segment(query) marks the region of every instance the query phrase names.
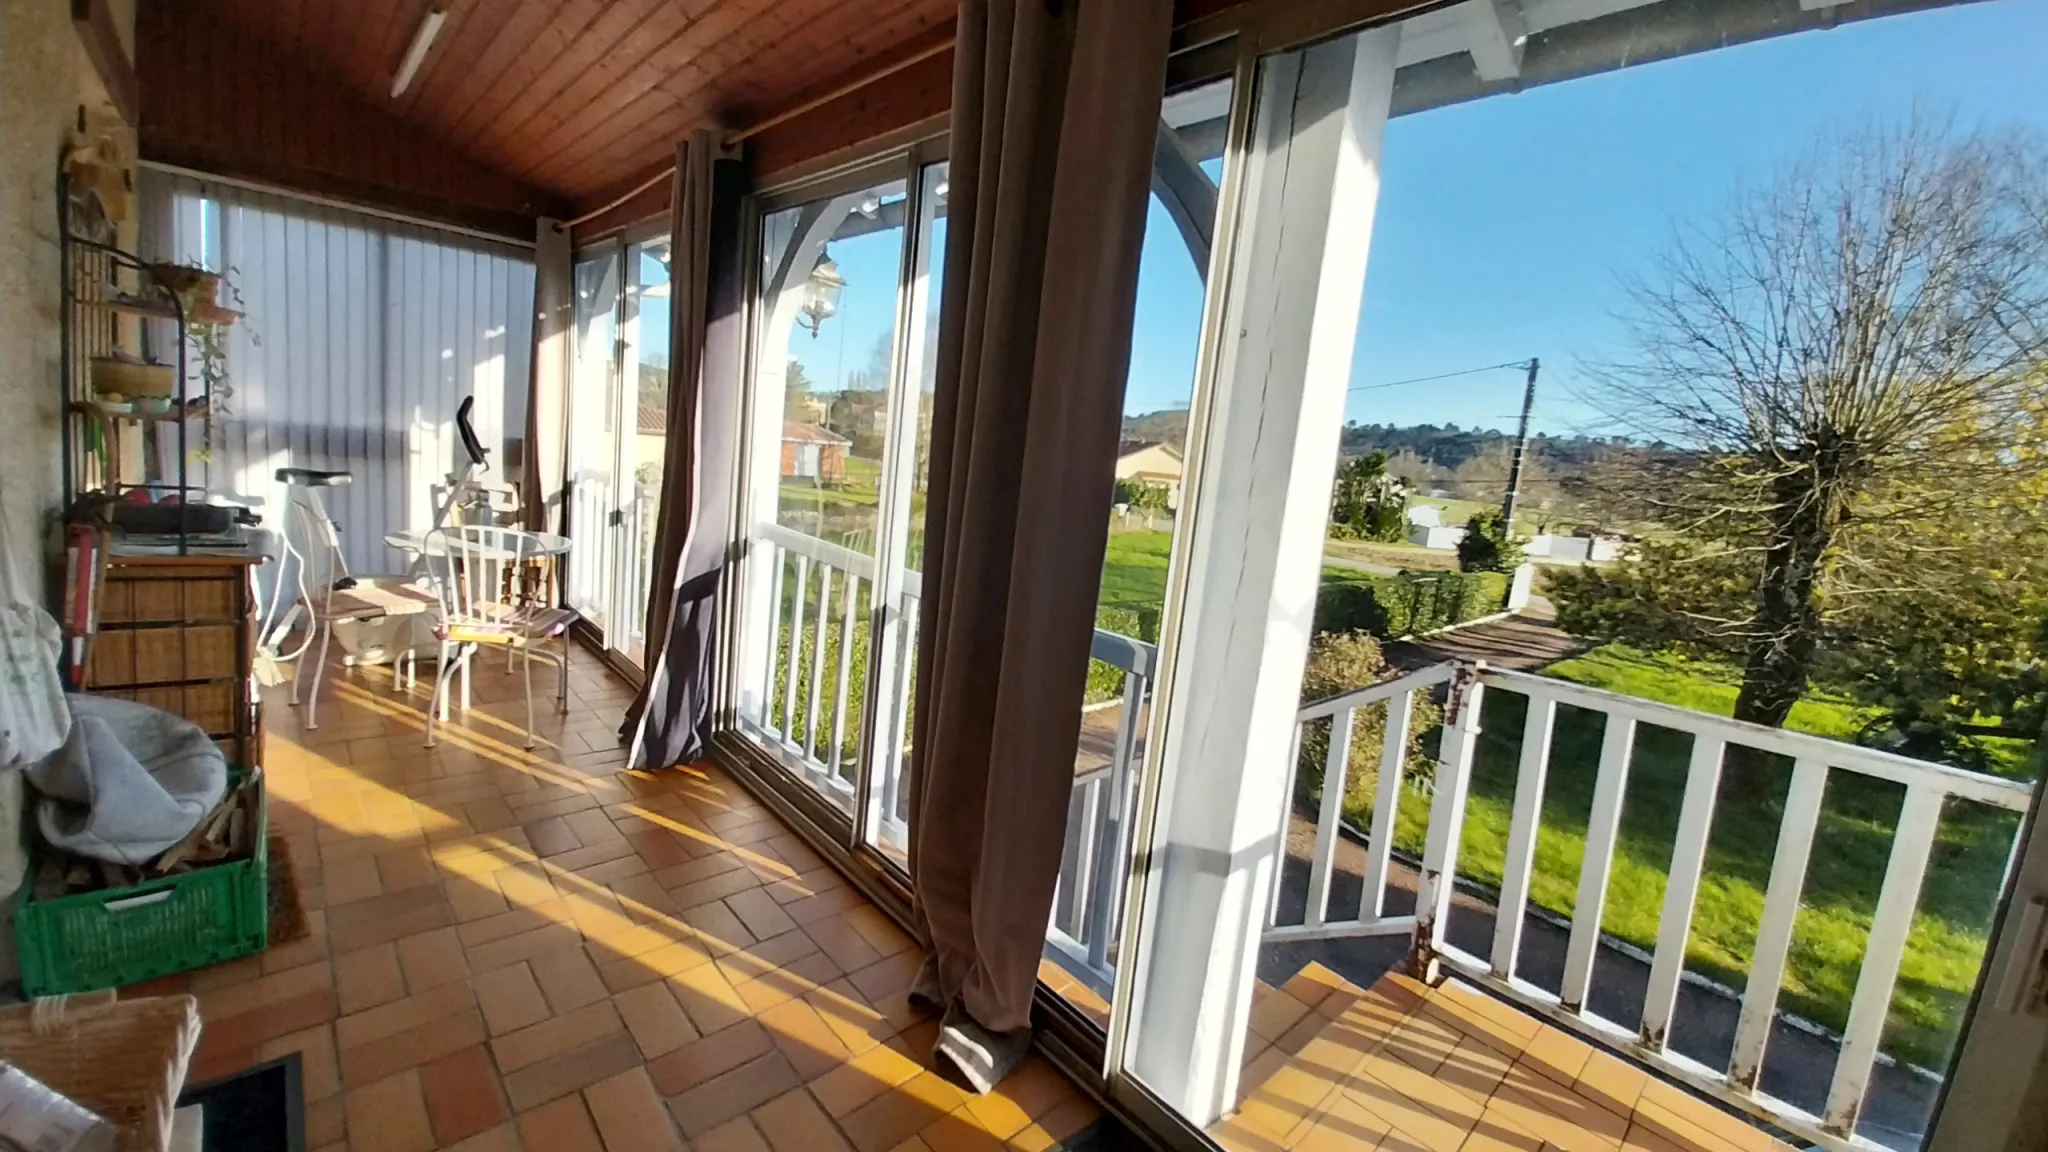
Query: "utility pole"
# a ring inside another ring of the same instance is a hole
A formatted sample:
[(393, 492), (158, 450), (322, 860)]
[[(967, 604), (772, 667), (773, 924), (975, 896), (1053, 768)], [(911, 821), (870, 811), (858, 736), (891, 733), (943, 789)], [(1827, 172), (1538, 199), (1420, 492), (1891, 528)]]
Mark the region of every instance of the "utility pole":
[(1540, 361), (1533, 357), (1528, 361), (1525, 390), (1517, 436), (1512, 453), (1511, 464), (1503, 506), (1503, 532), (1508, 536), (1512, 533), (1521, 480), (1528, 444), (1533, 406)]

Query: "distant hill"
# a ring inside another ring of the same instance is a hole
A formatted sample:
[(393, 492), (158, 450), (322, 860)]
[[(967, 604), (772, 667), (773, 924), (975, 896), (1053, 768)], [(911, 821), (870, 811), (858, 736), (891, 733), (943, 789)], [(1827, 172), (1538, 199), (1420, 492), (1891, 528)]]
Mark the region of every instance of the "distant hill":
[[(1420, 425), (1404, 427), (1356, 423), (1347, 425), (1342, 433), (1341, 450), (1346, 457), (1381, 449), (1393, 457), (1407, 452), (1448, 472), (1474, 459), (1510, 450), (1513, 436), (1493, 429), (1462, 429), (1455, 425)], [(1538, 434), (1531, 439), (1536, 453), (1566, 471), (1593, 464), (1615, 445), (1614, 441), (1591, 437), (1561, 437)], [(1123, 439), (1182, 445), (1186, 437), (1188, 414), (1183, 408), (1124, 417)]]

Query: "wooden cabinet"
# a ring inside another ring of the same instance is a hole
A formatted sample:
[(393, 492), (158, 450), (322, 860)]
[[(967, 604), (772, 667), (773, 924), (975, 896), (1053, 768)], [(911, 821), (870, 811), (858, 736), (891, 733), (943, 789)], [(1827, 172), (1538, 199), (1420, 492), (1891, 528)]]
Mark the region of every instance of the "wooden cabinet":
[(260, 753), (260, 733), (252, 672), (257, 628), (253, 573), (262, 558), (254, 555), (124, 556), (109, 556), (99, 599), (97, 629), (88, 648), (85, 689), (95, 694), (133, 700), (184, 716), (207, 731), (237, 768), (253, 767)]

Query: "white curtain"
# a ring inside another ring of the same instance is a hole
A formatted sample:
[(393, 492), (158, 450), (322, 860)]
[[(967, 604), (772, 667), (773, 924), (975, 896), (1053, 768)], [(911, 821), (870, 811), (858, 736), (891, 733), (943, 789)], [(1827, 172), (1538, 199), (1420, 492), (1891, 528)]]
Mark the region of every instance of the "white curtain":
[(145, 256), (221, 271), (239, 293), (238, 301), (224, 288), (222, 303), (246, 314), (230, 331), (226, 365), (232, 388), (203, 468), (211, 492), (259, 499), (267, 528), (280, 525), (286, 490), (272, 478), (284, 466), (350, 471), (354, 484), (324, 491), (352, 570), (368, 574), (402, 570), (404, 558), (383, 544), (385, 533), (431, 525), (436, 491), (459, 455), (454, 413), (464, 397), (475, 397), (473, 424), (490, 457), (486, 482), (517, 481), (532, 341), (534, 274), (531, 249), (147, 169), (140, 188)]

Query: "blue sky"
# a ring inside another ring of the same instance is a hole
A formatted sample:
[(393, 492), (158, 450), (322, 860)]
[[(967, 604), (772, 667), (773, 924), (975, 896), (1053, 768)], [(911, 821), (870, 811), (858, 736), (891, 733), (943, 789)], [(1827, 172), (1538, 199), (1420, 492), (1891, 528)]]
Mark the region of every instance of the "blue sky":
[[(1825, 130), (1905, 117), (1917, 103), (1966, 123), (2029, 122), (2048, 129), (2048, 72), (2038, 57), (2048, 38), (2048, 5), (2035, 0), (1996, 0), (1880, 19), (1637, 67), (1397, 119), (1388, 126), (1380, 197), (1351, 384), (1369, 385), (1537, 356), (1545, 363), (1536, 427), (1555, 433), (1599, 430), (1569, 396), (1577, 365), (1612, 348), (1620, 279), (1662, 246), (1676, 221), (1711, 220), (1741, 183), (1765, 180)], [(1126, 411), (1135, 414), (1187, 403), (1192, 387), (1202, 285), (1172, 226), (1155, 204), (1148, 223)], [(790, 346), (820, 388), (834, 389), (862, 366), (893, 319), (898, 237), (889, 233), (831, 245), (848, 283), (840, 314), (816, 341), (800, 332)], [(1505, 370), (1438, 383), (1352, 393), (1346, 417), (1366, 422), (1511, 428), (1520, 399), (1521, 372)]]

